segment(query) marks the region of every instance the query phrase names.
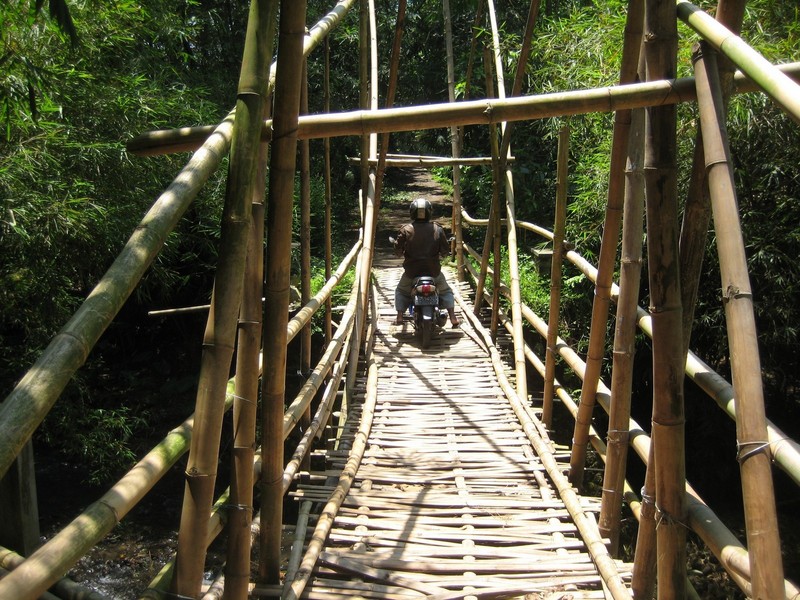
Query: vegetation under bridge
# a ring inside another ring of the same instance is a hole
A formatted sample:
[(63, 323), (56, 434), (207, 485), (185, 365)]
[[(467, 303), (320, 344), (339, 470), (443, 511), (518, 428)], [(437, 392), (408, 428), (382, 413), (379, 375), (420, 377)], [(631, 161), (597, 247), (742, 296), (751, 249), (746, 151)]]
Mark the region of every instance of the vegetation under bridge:
[[(481, 4), (476, 20), (487, 16), (491, 33), (486, 63), (495, 97), (455, 102), (452, 44), (448, 43), (449, 103), (392, 109), (406, 2), (400, 0), (386, 103), (379, 111), (374, 3), (360, 3), (361, 106), (352, 112), (305, 115), (304, 62), (355, 3), (343, 0), (308, 31), (303, 1), (277, 1), (252, 0), (236, 106), (219, 125), (144, 133), (129, 143), (130, 153), (148, 155), (193, 150), (192, 157), (150, 209), (108, 272), (0, 407), (0, 472), (11, 482), (4, 536), (25, 538), (29, 483), (28, 440), (126, 301), (203, 185), (229, 155), (218, 264), (203, 346), (195, 412), (61, 532), (38, 548), (1, 551), (0, 598), (101, 598), (62, 576), (117, 525), (187, 451), (185, 491), (175, 559), (140, 594), (140, 598), (373, 597), (485, 598), (540, 597), (676, 598), (697, 595), (687, 572), (687, 534), (697, 534), (744, 595), (756, 598), (796, 598), (800, 590), (785, 576), (772, 472), (774, 465), (800, 483), (800, 447), (766, 418), (756, 330), (725, 127), (725, 101), (732, 93), (763, 92), (798, 123), (800, 117), (796, 64), (777, 69), (737, 37), (744, 2), (720, 1), (715, 18), (684, 0), (630, 0), (618, 86), (531, 96), (521, 95), (524, 68), (507, 89), (493, 1)], [(429, 350), (417, 347), (406, 329), (392, 324), (392, 292), (400, 267), (377, 248), (378, 211), (385, 168), (453, 166), (453, 260), (447, 271), (457, 293), (461, 328), (442, 332)], [(570, 131), (564, 126), (559, 139), (555, 221), (552, 230), (516, 219), (511, 142), (516, 122), (595, 112), (615, 113), (602, 246), (595, 266), (565, 241)], [(330, 201), (325, 214), (327, 282), (315, 296), (310, 293), (308, 139), (361, 135), (359, 240), (335, 270), (331, 262)], [(735, 421), (746, 536), (739, 540), (685, 480), (684, 375), (691, 378)], [(733, 382), (727, 382), (688, 349), (702, 251), (712, 212), (721, 267)], [(675, 141), (678, 103), (697, 102), (700, 118), (698, 176), (685, 210), (700, 214), (679, 232)], [(521, 230), (542, 236), (551, 250), (549, 308), (546, 322), (521, 301), (518, 239)], [(585, 360), (558, 334), (561, 283), (574, 267), (595, 285)], [(652, 339), (652, 420), (648, 428), (631, 419), (632, 350), (637, 328)], [(451, 157), (388, 155), (390, 132), (451, 127)], [(494, 186), (489, 215), (473, 217), (461, 206), (459, 169), (470, 162), (492, 169)], [(300, 170), (302, 309), (289, 312), (295, 171)], [(692, 79), (675, 79), (679, 20), (701, 37)], [(231, 482), (222, 495), (215, 497), (223, 422), (232, 408)], [(489, 129), (492, 156), (461, 158), (461, 135), (468, 126)], [(299, 335), (305, 379), (297, 395), (287, 399), (287, 345)], [(208, 545), (221, 533), (228, 539), (225, 563), (215, 581), (205, 581)], [(311, 364), (311, 317), (320, 311), (326, 340), (317, 364)], [(349, 300), (340, 315), (331, 304), (331, 291), (352, 273)], [(645, 214), (649, 309), (639, 308)], [(539, 5), (533, 0), (519, 52), (524, 66)], [(630, 488), (628, 450), (641, 461), (641, 494)], [(557, 371), (583, 381), (575, 398), (556, 377)], [(469, 247), (464, 228), (485, 232), (482, 250)], [(590, 482), (587, 461), (603, 466), (602, 481)], [(622, 529), (624, 513), (636, 517), (636, 535)], [(613, 340), (605, 339), (612, 305), (616, 310)], [(442, 0), (445, 31), (451, 37), (448, 0)], [(507, 259), (507, 282), (501, 278), (501, 237)], [(575, 420), (565, 427), (559, 408)], [(566, 432), (568, 446), (552, 441)]]

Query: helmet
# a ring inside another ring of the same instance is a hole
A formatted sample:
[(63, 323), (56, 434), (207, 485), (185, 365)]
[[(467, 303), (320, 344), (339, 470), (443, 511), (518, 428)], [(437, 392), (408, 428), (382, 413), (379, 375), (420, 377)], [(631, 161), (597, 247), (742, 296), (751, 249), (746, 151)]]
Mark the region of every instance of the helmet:
[(417, 220), (426, 221), (430, 220), (432, 213), (432, 205), (426, 198), (418, 198), (411, 202), (409, 209), (411, 219), (416, 221)]

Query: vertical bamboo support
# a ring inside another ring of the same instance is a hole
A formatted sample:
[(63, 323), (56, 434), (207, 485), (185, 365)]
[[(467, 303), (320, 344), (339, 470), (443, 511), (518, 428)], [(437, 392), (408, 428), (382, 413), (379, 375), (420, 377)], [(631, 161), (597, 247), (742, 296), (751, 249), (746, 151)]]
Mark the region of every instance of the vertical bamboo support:
[(736, 415), (738, 455), (742, 480), (745, 517), (754, 598), (781, 598), (784, 592), (781, 550), (771, 471), (771, 453), (767, 433), (756, 326), (745, 249), (742, 235), (724, 118), (723, 102), (714, 53), (707, 44), (701, 42), (701, 55), (697, 62), (695, 72), (708, 181), (720, 262), (723, 301), (726, 317), (733, 384), (737, 396)]
[[(395, 97), (398, 77), (401, 43), (405, 25), (406, 0), (399, 0), (398, 5), (395, 29), (390, 60), (389, 83), (388, 81), (386, 96), (386, 108), (392, 108)], [(376, 210), (379, 210), (383, 179), (385, 168), (386, 158), (389, 148), (390, 135), (388, 132), (381, 135), (376, 181), (376, 185), (375, 200)]]
[[(324, 219), (325, 235), (324, 241), (325, 247), (325, 277), (326, 281), (330, 280), (332, 269), (332, 237), (331, 233), (332, 217), (332, 194), (331, 171), (331, 152), (330, 137), (323, 138), (324, 170), (325, 215)], [(330, 111), (330, 43), (329, 38), (325, 37), (323, 82), (324, 92), (324, 111), (327, 115)], [(332, 301), (330, 296), (326, 299), (325, 306), (324, 331), (326, 345), (332, 340)]]
[[(680, 255), (681, 288), (683, 311), (683, 332), (685, 353), (689, 350), (696, 301), (706, 247), (707, 234), (711, 218), (711, 207), (705, 169), (705, 161), (701, 130), (697, 130), (692, 168), (684, 211), (679, 243)], [(719, 0), (716, 10), (715, 19), (736, 34), (740, 31), (746, 0)], [(731, 92), (734, 70), (734, 66), (728, 59), (718, 60), (724, 107), (727, 107), (727, 99)]]
[(271, 48), (265, 47), (268, 34), (259, 39), (259, 31), (268, 31), (269, 4), (265, 1), (252, 3), (248, 20), (247, 36), (239, 84), (229, 175), (221, 232), (219, 264), (215, 280), (213, 296), (204, 338), (196, 406), (196, 419), (186, 471), (186, 482), (172, 590), (176, 595), (194, 597), (200, 594), (205, 558), (207, 525), (210, 515), (217, 469), (224, 404), (236, 333), (236, 322), (242, 298), (243, 283), (251, 217), (251, 202), (257, 169), (263, 108), (267, 91)]
[[(455, 235), (456, 271), (458, 281), (463, 280), (464, 275), (463, 248), (462, 244), (463, 236), (461, 221), (461, 202), (460, 167), (457, 163), (452, 168), (453, 193), (452, 204), (452, 230)], [(455, 102), (455, 74), (452, 37), (452, 26), (449, 0), (443, 0), (443, 13), (445, 30), (448, 96), (449, 102)], [(451, 148), (453, 158), (461, 157), (461, 141), (458, 126), (450, 126)]]
[(543, 425), (549, 429), (552, 425), (554, 387), (555, 381), (555, 360), (557, 352), (556, 346), (557, 342), (560, 307), (562, 265), (565, 252), (564, 242), (567, 199), (569, 147), (569, 126), (563, 124), (559, 132), (557, 170), (557, 184), (553, 239), (553, 250), (550, 277), (550, 297), (548, 315), (548, 324), (546, 346), (542, 418)]
[[(517, 394), (526, 403), (528, 399), (526, 370), (527, 364), (524, 353), (524, 339), (521, 309), (521, 298), (518, 261), (517, 236), (513, 182), (513, 176), (506, 164), (507, 155), (500, 155), (500, 168), (504, 178), (507, 230), (507, 244), (509, 275), (509, 286), (511, 293), (511, 308), (512, 322), (514, 333), (513, 337), (515, 372), (515, 383)], [(505, 89), (502, 60), (496, 16), (493, 0), (487, 0), (488, 12), (492, 29), (493, 48), (496, 67), (497, 94), (500, 99), (505, 99)], [(501, 123), (501, 132), (505, 137), (506, 123)], [(507, 153), (511, 147), (507, 145)], [(494, 327), (492, 333), (497, 334)]]
[[(301, 260), (301, 302), (304, 307), (311, 298), (311, 193), (310, 170), (310, 143), (309, 139), (299, 140), (300, 152), (300, 238)], [(311, 325), (310, 320), (303, 328), (301, 332), (301, 363), (300, 368), (302, 376), (306, 377), (311, 369)], [(300, 113), (308, 115), (308, 89), (307, 60), (303, 60)], [(300, 426), (304, 432), (311, 425), (311, 405), (309, 404), (301, 417)], [(308, 470), (310, 466), (310, 454), (305, 454), (302, 469)]]
[[(583, 381), (578, 415), (575, 423), (570, 461), (570, 482), (578, 488), (582, 486), (590, 426), (596, 399), (597, 387), (605, 354), (607, 321), (609, 312), (612, 282), (616, 260), (623, 206), (625, 167), (630, 126), (631, 110), (619, 110), (615, 114), (606, 209), (598, 263), (598, 273), (592, 310), (589, 343), (586, 361), (586, 375)], [(630, 0), (628, 17), (626, 24), (620, 79), (621, 84), (633, 83), (636, 79), (642, 33), (643, 5), (641, 0)]]
[(267, 224), (267, 254), (264, 326), (263, 330), (262, 425), (264, 463), (261, 475), (261, 524), (259, 544), (260, 552), (259, 578), (266, 583), (278, 583), (280, 575), (281, 530), (283, 503), (282, 481), (283, 469), (283, 421), (285, 390), (286, 350), (289, 299), (293, 193), (297, 145), (297, 128), (300, 99), (306, 5), (304, 0), (281, 0), (279, 41), (275, 90), (275, 108), (270, 166)]
[[(655, 498), (658, 512), (657, 545), (658, 558), (657, 569), (659, 599), (683, 598), (686, 592), (686, 521), (683, 372), (684, 366), (680, 285), (678, 260), (676, 148), (676, 109), (675, 105), (647, 108), (645, 151), (645, 167), (648, 265), (653, 332), (653, 405), (652, 432), (655, 466)], [(645, 16), (645, 51), (648, 80), (672, 79), (676, 76), (677, 48), (677, 22), (672, 0), (647, 0)]]
[(611, 389), (611, 405), (609, 415), (608, 438), (599, 528), (602, 535), (610, 540), (610, 552), (614, 557), (618, 554), (620, 515), (624, 493), (625, 476), (629, 439), (629, 424), (631, 409), (631, 392), (636, 329), (636, 318), (641, 274), (644, 204), (644, 186), (642, 168), (643, 149), (644, 111), (636, 108), (632, 114), (624, 200), (622, 248), (620, 266), (620, 289), (616, 312)]
[[(225, 568), (225, 592), (227, 600), (245, 600), (249, 591), (252, 536), (251, 527), (253, 516), (253, 465), (255, 456), (257, 409), (259, 390), (264, 262), (263, 244), (264, 236), (264, 199), (266, 184), (266, 162), (268, 158), (268, 144), (262, 140), (259, 146), (257, 172), (251, 198), (252, 210), (251, 231), (245, 268), (244, 291), (240, 313), (233, 413), (233, 448), (231, 494), (231, 507), (228, 512), (227, 558)], [(272, 60), (278, 2), (270, 1), (266, 8), (267, 12), (260, 25), (266, 28), (263, 38), (267, 59)], [(264, 100), (262, 120), (270, 117), (269, 97)]]

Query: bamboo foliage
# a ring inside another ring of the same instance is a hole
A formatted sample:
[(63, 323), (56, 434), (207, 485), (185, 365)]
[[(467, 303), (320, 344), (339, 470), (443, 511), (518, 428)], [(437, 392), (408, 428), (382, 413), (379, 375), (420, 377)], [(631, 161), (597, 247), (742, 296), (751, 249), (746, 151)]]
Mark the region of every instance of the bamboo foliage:
[(259, 576), (266, 582), (278, 583), (279, 577), (283, 496), (281, 482), (283, 467), (283, 440), (282, 431), (285, 388), (287, 326), (289, 301), (293, 193), (297, 143), (297, 125), (300, 100), (306, 6), (305, 1), (282, 0), (280, 10), (279, 47), (276, 77), (272, 151), (270, 161), (267, 224), (267, 249), (265, 307), (263, 335), (264, 370), (262, 378), (262, 445), (265, 462), (261, 475), (261, 526), (259, 542), (260, 555)]
[(736, 413), (738, 456), (742, 479), (744, 506), (754, 596), (758, 598), (778, 598), (783, 592), (783, 573), (780, 542), (771, 473), (771, 454), (767, 438), (763, 391), (752, 295), (733, 179), (733, 169), (729, 154), (722, 96), (714, 53), (703, 43), (702, 60), (696, 71), (701, 123), (722, 279), (722, 294), (726, 317), (733, 384), (740, 399)]

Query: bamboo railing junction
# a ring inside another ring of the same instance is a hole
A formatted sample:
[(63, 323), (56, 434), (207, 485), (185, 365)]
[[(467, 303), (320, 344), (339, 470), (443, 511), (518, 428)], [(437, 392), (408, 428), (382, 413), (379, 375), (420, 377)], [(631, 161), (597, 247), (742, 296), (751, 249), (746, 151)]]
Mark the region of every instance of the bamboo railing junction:
[[(356, 2), (341, 0), (308, 31), (304, 0), (275, 0), (252, 0), (235, 108), (217, 125), (144, 133), (128, 142), (131, 155), (193, 151), (185, 167), (155, 202), (99, 284), (0, 406), (0, 476), (5, 475), (144, 274), (206, 181), (230, 154), (217, 272), (210, 306), (170, 310), (208, 312), (195, 410), (100, 498), (28, 557), (0, 546), (0, 598), (104, 598), (64, 577), (186, 455), (186, 477), (175, 559), (138, 593), (140, 598), (370, 597), (511, 598), (556, 591), (582, 598), (681, 598), (696, 595), (687, 574), (686, 535), (694, 531), (746, 597), (770, 599), (800, 597), (798, 586), (785, 576), (772, 474), (773, 463), (800, 486), (800, 445), (771, 423), (765, 411), (750, 287), (727, 140), (725, 112), (729, 94), (762, 92), (796, 122), (800, 122), (800, 63), (773, 66), (738, 37), (744, 2), (719, 0), (715, 18), (685, 0), (629, 0), (619, 86), (525, 96), (520, 69), (506, 98), (502, 52), (493, 1), (481, 2), (475, 24), (485, 18), (492, 35), (485, 62), (497, 97), (456, 102), (450, 4), (444, 0), (442, 16), (447, 48), (448, 103), (393, 108), (406, 3), (399, 2), (386, 106), (379, 110), (376, 16), (372, 0), (359, 3), (359, 110), (330, 113), (328, 36)], [(439, 336), (437, 352), (419, 353), (401, 330), (387, 328), (398, 265), (382, 255), (375, 238), (384, 169), (453, 167), (452, 231), (455, 237), (453, 282), (464, 327)], [(517, 220), (510, 146), (514, 122), (610, 111), (616, 115), (599, 264), (591, 265), (565, 240), (570, 134), (565, 124), (559, 136), (555, 222), (550, 228)], [(700, 131), (687, 210), (714, 213), (733, 378), (728, 383), (688, 349), (698, 272), (695, 247), (703, 248), (708, 220), (678, 225), (676, 104), (698, 102)], [(737, 537), (685, 479), (683, 384), (686, 375), (735, 421), (746, 539)], [(329, 137), (361, 136), (361, 156), (351, 159), (361, 174), (359, 238), (336, 270), (332, 269)], [(310, 283), (309, 143), (313, 138), (325, 138), (325, 285), (312, 297)], [(520, 298), (519, 231), (540, 235), (552, 248), (549, 315), (543, 319)], [(595, 286), (587, 355), (583, 359), (559, 334), (560, 284), (575, 269)], [(644, 428), (631, 418), (632, 353), (636, 327), (652, 339), (654, 395), (651, 427)], [(390, 132), (449, 127), (453, 156), (438, 157), (388, 153)], [(461, 207), (459, 171), (465, 165), (493, 169), (494, 194), (491, 212), (477, 219)], [(289, 318), (293, 198), (298, 144), (300, 148), (302, 308)], [(305, 61), (325, 41), (325, 114), (309, 115)], [(701, 39), (693, 78), (676, 79), (677, 20), (685, 22)], [(215, 499), (223, 422), (230, 412), (233, 426), (230, 487)], [(305, 382), (294, 398), (286, 398), (287, 347), (300, 335)], [(462, 157), (461, 136), (467, 127), (487, 128), (492, 156)], [(204, 582), (208, 546), (220, 535), (227, 537), (226, 561), (213, 583)], [(560, 447), (550, 439), (559, 406), (575, 421), (570, 447)], [(582, 497), (588, 457), (604, 463), (602, 494)], [(621, 560), (623, 503), (638, 521), (634, 553)], [(645, 217), (651, 309), (638, 307)], [(334, 324), (331, 295), (349, 271), (354, 274), (347, 304)], [(310, 326), (319, 313), (326, 340), (318, 362), (311, 365)], [(616, 306), (610, 383), (603, 382), (601, 365), (608, 360), (606, 330), (612, 304)], [(540, 2), (532, 0), (519, 56), (526, 62)], [(634, 456), (642, 462), (643, 488), (635, 493), (627, 463)], [(582, 381), (577, 400), (556, 377), (559, 368)], [(498, 267), (502, 231), (509, 259), (508, 282), (502, 281)], [(463, 241), (467, 227), (486, 235), (482, 253)], [(285, 522), (289, 497), (300, 502), (297, 524)], [(528, 392), (536, 371), (544, 389), (541, 399)], [(285, 529), (294, 529), (291, 556), (284, 552)], [(475, 370), (456, 378), (459, 360)], [(534, 338), (540, 338), (545, 357), (536, 356)], [(504, 340), (511, 353), (504, 361), (498, 347)], [(469, 91), (473, 53), (465, 80)], [(706, 188), (711, 206), (700, 205)]]

